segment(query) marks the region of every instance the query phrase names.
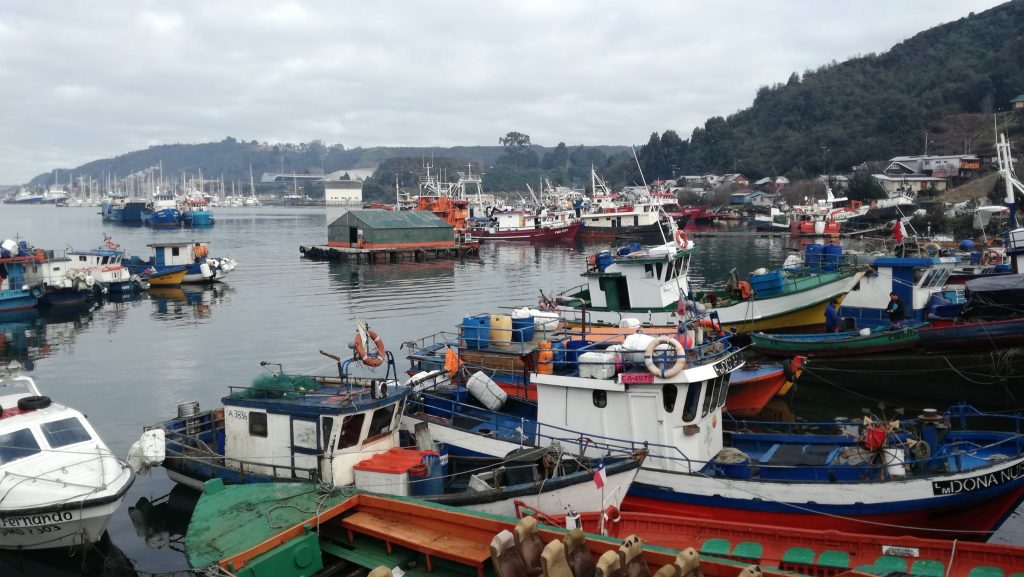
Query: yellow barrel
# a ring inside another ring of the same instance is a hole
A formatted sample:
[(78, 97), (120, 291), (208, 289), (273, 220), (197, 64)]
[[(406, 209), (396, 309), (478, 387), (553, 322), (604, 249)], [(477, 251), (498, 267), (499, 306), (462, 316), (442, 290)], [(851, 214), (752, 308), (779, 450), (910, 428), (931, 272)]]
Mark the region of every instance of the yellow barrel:
[(511, 345), (512, 333), (512, 319), (510, 315), (491, 315), (490, 331), (489, 333), (491, 346), (504, 347)]

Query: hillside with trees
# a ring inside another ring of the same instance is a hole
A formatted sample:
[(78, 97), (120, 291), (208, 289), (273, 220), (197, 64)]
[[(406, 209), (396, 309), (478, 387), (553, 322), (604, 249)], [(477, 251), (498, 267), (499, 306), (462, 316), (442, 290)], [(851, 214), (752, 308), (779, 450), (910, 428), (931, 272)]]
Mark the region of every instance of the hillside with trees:
[(639, 153), (645, 173), (650, 174), (666, 166), (676, 166), (676, 173), (691, 174), (740, 172), (750, 177), (786, 175), (793, 179), (830, 172), (849, 172), (851, 167), (864, 161), (924, 152), (926, 140), (931, 144), (930, 153), (949, 154), (992, 149), (992, 112), (1008, 109), (1009, 101), (1024, 90), (1024, 1), (1016, 0), (984, 12), (967, 16), (916, 35), (881, 54), (870, 54), (799, 73), (793, 72), (786, 82), (759, 88), (751, 106), (726, 117), (711, 117), (684, 141), (672, 130), (653, 135)]

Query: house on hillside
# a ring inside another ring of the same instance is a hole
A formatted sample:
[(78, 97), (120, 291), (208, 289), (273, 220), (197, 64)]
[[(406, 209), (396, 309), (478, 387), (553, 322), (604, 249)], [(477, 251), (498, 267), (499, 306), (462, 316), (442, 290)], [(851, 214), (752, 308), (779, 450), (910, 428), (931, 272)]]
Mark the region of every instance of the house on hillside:
[(920, 174), (893, 175), (885, 174), (872, 174), (873, 178), (880, 184), (890, 197), (904, 189), (916, 194), (934, 187), (935, 190), (940, 192), (945, 191), (947, 187), (946, 179)]
[(747, 203), (756, 207), (769, 207), (774, 206), (781, 195), (777, 193), (756, 190), (747, 196)]
[(729, 185), (731, 184), (743, 187), (749, 186), (750, 182), (748, 178), (741, 174), (735, 173), (730, 173), (722, 176), (719, 182), (722, 185)]
[(890, 159), (890, 165), (882, 172), (889, 175), (910, 174), (920, 174), (942, 178), (965, 178), (974, 177), (980, 168), (980, 159), (974, 155), (926, 155), (922, 156), (901, 156)]
[(1016, 97), (1010, 101), (1011, 105), (1013, 111), (1024, 110), (1024, 93)]

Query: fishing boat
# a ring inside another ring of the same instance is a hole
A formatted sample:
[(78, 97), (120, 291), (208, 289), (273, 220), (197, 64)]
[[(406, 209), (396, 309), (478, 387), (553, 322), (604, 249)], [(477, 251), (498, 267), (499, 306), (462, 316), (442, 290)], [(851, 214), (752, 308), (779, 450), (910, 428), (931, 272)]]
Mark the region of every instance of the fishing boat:
[(31, 285), (26, 281), (25, 267), (34, 261), (34, 255), (31, 255), (15, 241), (7, 238), (0, 247), (0, 313), (30, 309), (36, 306), (37, 301), (42, 295), (42, 287)]
[(589, 210), (581, 213), (580, 218), (583, 224), (578, 236), (587, 240), (596, 240), (611, 241), (626, 239), (644, 242), (666, 242), (663, 224), (666, 220), (673, 223), (673, 230), (684, 228), (690, 217), (689, 213), (672, 218), (666, 217), (659, 204), (652, 201), (649, 196), (614, 194), (592, 167), (591, 172), (592, 182), (591, 186), (592, 196)]
[[(662, 567), (656, 575), (704, 575), (710, 577), (757, 577), (762, 569), (726, 559), (699, 556), (691, 547), (682, 552), (643, 545), (637, 537), (621, 540), (539, 525), (535, 516), (517, 520), (412, 499), (363, 493), (319, 492), (309, 485), (281, 484), (225, 487), (216, 481), (210, 481), (197, 504), (184, 541), (189, 566), (230, 576), (274, 575), (288, 577), (368, 573), (373, 577), (392, 575), (498, 575), (502, 577), (597, 575), (608, 576), (651, 575), (651, 567)], [(775, 571), (765, 571), (767, 576), (781, 575)]]
[[(280, 373), (261, 376), (249, 388), (234, 387), (220, 409), (200, 413), (193, 402), (179, 407), (179, 416), (150, 428), (164, 432), (167, 457), (164, 466), (172, 480), (200, 490), (207, 479), (217, 478), (231, 484), (309, 480), (391, 494), (410, 495), (490, 513), (512, 515), (515, 499), (526, 499), (559, 510), (571, 505), (581, 510), (602, 510), (604, 493), (596, 488), (593, 480), (599, 469), (613, 496), (612, 503), (619, 505), (643, 460), (643, 452), (593, 458), (566, 452), (556, 442), (545, 448), (513, 451), (500, 459), (460, 458), (448, 454), (447, 447), (416, 436), (417, 449), (399, 447), (398, 421), (411, 388), (398, 384), (393, 360), (379, 345), (380, 356), (356, 354), (368, 363), (387, 357), (388, 369), (384, 379), (364, 379), (348, 375), (349, 362), (324, 352), (338, 362), (338, 377), (307, 377)], [(380, 341), (373, 332), (370, 346)]]
[[(778, 570), (805, 575), (840, 575), (853, 570), (859, 575), (883, 575), (897, 573), (912, 575), (954, 576), (1009, 575), (1024, 565), (1024, 548), (1014, 545), (903, 536), (883, 536), (864, 533), (806, 530), (788, 527), (722, 521), (711, 518), (680, 518), (669, 515), (612, 510), (601, 513), (580, 513), (578, 522), (586, 532), (622, 539), (635, 534), (646, 544), (681, 549), (693, 546), (702, 558), (728, 559), (740, 563), (756, 563), (766, 571)], [(535, 516), (540, 522), (553, 526), (566, 526), (566, 513), (545, 513), (522, 504), (516, 518)]]
[(921, 346), (928, 351), (1001, 350), (1010, 347), (1024, 346), (1024, 275), (1014, 275), (984, 277), (968, 281), (965, 285), (965, 298), (963, 303), (952, 307), (956, 314), (948, 318), (935, 318), (931, 327), (921, 330)]
[(0, 376), (0, 548), (13, 550), (62, 548), (97, 542), (104, 533), (108, 520), (120, 504), (135, 478), (133, 471), (113, 455), (79, 411), (53, 402), (41, 394), (33, 379), (25, 376)]
[[(154, 255), (145, 261), (134, 255), (125, 262), (129, 270), (137, 274), (142, 274), (152, 267), (158, 274), (169, 269), (177, 270), (177, 267), (185, 267), (185, 275), (179, 283), (210, 283), (222, 281), (238, 264), (231, 258), (209, 256), (209, 247), (207, 242), (161, 242), (148, 244)], [(150, 273), (150, 281), (152, 285), (152, 274)]]
[(473, 235), (483, 240), (536, 241), (567, 241), (575, 238), (582, 224), (571, 211), (543, 209), (539, 211), (520, 210), (508, 211), (492, 211), (486, 221), (471, 228)]
[(919, 330), (929, 324), (921, 322), (905, 322), (898, 326), (873, 329), (866, 327), (858, 331), (849, 331), (830, 333), (771, 334), (761, 332), (757, 332), (749, 334), (752, 344), (763, 354), (773, 356), (785, 356), (802, 355), (810, 357), (849, 356), (880, 353), (907, 349), (916, 346), (920, 339)]
[(924, 321), (929, 319), (933, 295), (943, 291), (956, 264), (954, 257), (850, 255), (849, 257), (855, 265), (870, 267), (868, 273), (845, 295), (839, 312), (841, 317), (852, 319), (852, 324), (847, 328), (884, 326), (889, 324), (887, 308), (892, 293), (899, 295), (906, 308), (906, 320), (911, 321)]
[(214, 226), (215, 220), (209, 202), (206, 198), (192, 196), (185, 199), (179, 206), (182, 224), (187, 227), (205, 227)]
[(175, 228), (181, 226), (182, 222), (181, 213), (174, 195), (169, 193), (155, 194), (152, 200), (145, 205), (142, 211), (141, 216), (142, 222), (147, 226), (154, 228)]
[(137, 199), (129, 198), (124, 195), (111, 195), (103, 200), (100, 205), (101, 209), (100, 213), (103, 221), (125, 224), (134, 224), (138, 225), (143, 223), (143, 212), (146, 206), (146, 202), (141, 199)]
[(66, 253), (70, 261), (69, 265), (70, 270), (91, 276), (95, 281), (95, 287), (105, 293), (124, 294), (130, 294), (148, 288), (148, 283), (138, 275), (133, 275), (122, 263), (125, 253), (115, 241), (104, 234), (104, 244), (98, 247), (88, 250), (70, 250)]
[(55, 256), (53, 251), (40, 251), (30, 249), (37, 256), (24, 266), (25, 283), (41, 290), (37, 305), (50, 307), (79, 306), (92, 300), (100, 289), (97, 285), (96, 280), (90, 272), (76, 269), (71, 258), (67, 256), (61, 257)]
[(759, 415), (773, 398), (786, 395), (799, 377), (806, 357), (796, 356), (791, 359), (778, 363), (767, 362), (761, 363), (747, 362), (738, 370), (733, 373), (730, 382), (725, 409), (731, 416), (741, 418), (753, 418)]
[[(722, 418), (731, 376), (743, 363), (738, 353), (715, 342), (691, 348), (671, 339), (658, 339), (645, 351), (641, 364), (618, 363), (611, 352), (589, 349), (590, 343), (568, 345), (577, 354), (549, 373), (530, 370), (529, 380), (538, 389), (535, 403), (511, 396), (499, 405), (471, 399), (460, 401), (458, 388), (444, 381), (420, 390), (408, 402), (402, 426), (410, 431), (426, 425), (433, 439), (467, 455), (501, 456), (520, 446), (543, 446), (550, 440), (586, 439), (586, 451), (644, 446), (650, 452), (623, 506), (628, 510), (674, 514), (682, 518), (712, 516), (718, 519), (819, 529), (868, 530), (891, 535), (955, 535), (965, 538), (985, 538), (1024, 500), (1024, 476), (1016, 474), (1024, 464), (1024, 441), (1011, 432), (1024, 422), (1019, 416), (985, 414), (960, 405), (943, 415), (930, 410), (918, 418), (893, 421), (881, 415), (845, 430), (835, 423), (762, 425), (725, 433)], [(1000, 423), (996, 430), (971, 428), (974, 424)], [(781, 432), (752, 432), (762, 427), (781, 426)]]
[(587, 270), (583, 275), (587, 284), (563, 291), (553, 296), (545, 306), (551, 306), (572, 326), (585, 326), (596, 335), (628, 334), (632, 330), (619, 326), (627, 318), (637, 319), (646, 327), (667, 327), (675, 325), (681, 307), (690, 306), (715, 313), (722, 329), (740, 332), (820, 326), (826, 306), (831, 299), (840, 298), (856, 286), (864, 273), (843, 265), (840, 251), (826, 265), (819, 267), (797, 265), (771, 271), (764, 269), (742, 281), (734, 270), (724, 293), (694, 290), (688, 280), (691, 256), (697, 247), (680, 228), (667, 235), (673, 240), (661, 245), (645, 247), (636, 243), (615, 251), (601, 251), (589, 257)]
[(7, 204), (42, 204), (45, 199), (45, 195), (31, 190), (21, 189), (14, 196), (7, 198), (4, 202)]

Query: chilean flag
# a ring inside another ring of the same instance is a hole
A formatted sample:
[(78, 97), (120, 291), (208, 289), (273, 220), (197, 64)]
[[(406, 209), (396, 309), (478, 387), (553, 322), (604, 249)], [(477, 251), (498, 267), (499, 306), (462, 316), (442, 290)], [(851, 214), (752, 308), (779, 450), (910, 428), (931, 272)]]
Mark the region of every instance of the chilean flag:
[(897, 219), (895, 224), (893, 234), (894, 232), (895, 242), (900, 243), (904, 240), (904, 235), (902, 221), (899, 219)]
[(604, 487), (606, 483), (607, 479), (605, 471), (603, 461), (598, 467), (594, 475), (594, 482), (598, 489), (600, 489)]

